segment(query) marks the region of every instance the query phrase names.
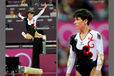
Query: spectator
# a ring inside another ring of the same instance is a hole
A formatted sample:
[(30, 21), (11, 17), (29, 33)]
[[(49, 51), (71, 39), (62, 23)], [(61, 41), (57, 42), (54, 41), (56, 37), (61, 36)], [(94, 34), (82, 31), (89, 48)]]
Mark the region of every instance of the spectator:
[(51, 17), (56, 17), (56, 9), (53, 9), (51, 13), (50, 14)]
[(53, 4), (51, 5), (56, 6), (56, 4), (57, 3), (53, 2), (53, 0), (48, 0), (47, 4)]
[[(33, 6), (40, 6), (40, 0), (31, 0), (32, 7)], [(29, 2), (30, 2), (30, 1), (29, 0)]]
[(14, 10), (10, 10), (10, 14), (5, 16), (7, 17), (5, 18), (17, 18), (16, 13), (15, 15)]
[(27, 4), (26, 0), (22, 0), (20, 6), (28, 6), (28, 2)]
[[(62, 0), (60, 4), (59, 5), (59, 14), (61, 18), (58, 19), (62, 20), (69, 20), (70, 19), (71, 21), (72, 17), (72, 13), (76, 10), (80, 8), (84, 8), (89, 10), (90, 11), (94, 14), (94, 9), (92, 5), (87, 2), (87, 0), (86, 1), (84, 0)], [(65, 18), (61, 17), (61, 15), (64, 15)], [(66, 19), (66, 18), (67, 18), (68, 19)]]

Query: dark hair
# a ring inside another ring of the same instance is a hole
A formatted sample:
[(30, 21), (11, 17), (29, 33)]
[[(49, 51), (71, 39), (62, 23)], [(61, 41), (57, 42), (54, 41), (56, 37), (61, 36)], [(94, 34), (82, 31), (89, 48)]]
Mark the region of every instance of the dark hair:
[(33, 10), (29, 10), (28, 9), (27, 14), (32, 13), (30, 14), (34, 14), (34, 11)]
[(92, 21), (93, 17), (93, 14), (89, 11), (86, 9), (78, 9), (80, 10), (76, 10), (73, 16), (73, 18), (77, 17), (81, 17), (82, 21), (83, 20), (87, 19), (88, 20), (87, 24), (90, 25), (88, 24)]

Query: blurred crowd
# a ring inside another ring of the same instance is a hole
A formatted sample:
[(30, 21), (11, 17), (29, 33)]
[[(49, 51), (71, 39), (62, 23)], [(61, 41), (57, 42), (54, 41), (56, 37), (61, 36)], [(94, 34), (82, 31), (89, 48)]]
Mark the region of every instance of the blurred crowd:
[(6, 6), (9, 5), (13, 5), (26, 6), (39, 6), (44, 2), (48, 3), (47, 4), (47, 5), (50, 4), (54, 6), (56, 6), (56, 1), (52, 0), (45, 0), (47, 1), (43, 0), (6, 0)]
[[(53, 6), (54, 8), (51, 13), (53, 14), (54, 13), (55, 15), (56, 9), (56, 1), (52, 0), (45, 0), (47, 1), (43, 0), (6, 0), (6, 7), (25, 7), (38, 6), (44, 6), (44, 2), (45, 4), (46, 2), (47, 6)], [(17, 12), (13, 9), (10, 9), (9, 13), (7, 15), (6, 13), (6, 18), (16, 18), (19, 17), (15, 14), (18, 14), (14, 12)]]
[(59, 1), (58, 8), (58, 19), (64, 21), (68, 20), (72, 20), (72, 16), (74, 12), (78, 9), (85, 8), (83, 9), (87, 9), (93, 13), (94, 17), (94, 19), (95, 19), (99, 20), (97, 19), (102, 20), (107, 20), (108, 18), (108, 0), (57, 0)]

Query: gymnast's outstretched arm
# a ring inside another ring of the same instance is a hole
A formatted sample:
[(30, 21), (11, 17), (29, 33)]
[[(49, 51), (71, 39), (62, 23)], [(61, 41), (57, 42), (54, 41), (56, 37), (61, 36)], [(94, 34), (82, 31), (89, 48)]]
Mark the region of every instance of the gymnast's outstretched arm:
[(18, 16), (19, 17), (22, 19), (26, 18), (23, 16), (22, 15), (19, 11)]
[(45, 2), (44, 7), (38, 14), (34, 16), (34, 19), (38, 19), (44, 12), (47, 7), (47, 4)]

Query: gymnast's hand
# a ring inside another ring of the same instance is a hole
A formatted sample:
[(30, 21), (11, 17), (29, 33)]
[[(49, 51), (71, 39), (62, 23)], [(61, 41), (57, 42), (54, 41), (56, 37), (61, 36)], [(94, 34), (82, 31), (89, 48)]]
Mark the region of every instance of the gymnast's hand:
[(66, 74), (66, 76), (70, 76), (70, 74)]
[(35, 34), (35, 38), (43, 38), (43, 35), (39, 33), (36, 31)]
[(47, 8), (47, 4), (45, 2), (44, 7), (45, 10)]
[(18, 15), (20, 17), (23, 15), (19, 12)]
[(18, 16), (19, 18), (24, 19), (26, 17), (22, 16), (22, 15), (19, 11)]
[(97, 70), (96, 69), (94, 76), (102, 76), (101, 73), (101, 71)]

